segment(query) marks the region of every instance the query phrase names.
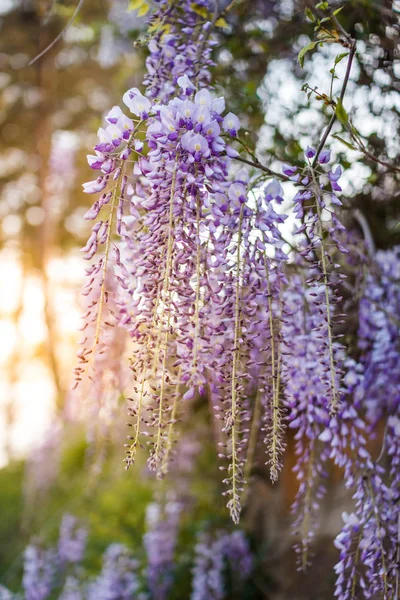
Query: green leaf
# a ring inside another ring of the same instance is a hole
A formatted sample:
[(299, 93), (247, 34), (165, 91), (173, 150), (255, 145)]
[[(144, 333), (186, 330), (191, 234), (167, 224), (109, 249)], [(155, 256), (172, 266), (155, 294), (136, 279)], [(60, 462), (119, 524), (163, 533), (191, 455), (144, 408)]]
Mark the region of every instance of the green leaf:
[(343, 106), (342, 101), (338, 99), (336, 104), (336, 108), (335, 112), (336, 116), (341, 123), (346, 126), (348, 122), (348, 116), (346, 111)]
[(310, 43), (301, 49), (298, 55), (298, 61), (301, 67), (303, 67), (304, 63), (304, 58), (306, 53), (314, 49), (318, 42), (310, 42)]
[(325, 1), (326, 2), (319, 2), (316, 6), (317, 9), (324, 10), (328, 10), (329, 8), (329, 3)]
[(350, 128), (351, 132), (357, 137), (360, 138), (361, 136), (360, 132), (359, 132), (353, 124), (350, 124)]
[(344, 7), (342, 7), (344, 6), (340, 7), (334, 11), (333, 12), (332, 14), (336, 16)]
[(221, 28), (225, 28), (229, 29), (229, 26), (227, 22), (224, 18), (220, 17), (215, 23), (216, 26)]
[(149, 12), (150, 8), (150, 6), (146, 3), (147, 4), (143, 4), (138, 11), (137, 15), (140, 17), (144, 16)]
[(305, 15), (307, 18), (313, 22), (315, 22), (315, 17), (310, 8), (308, 7), (306, 7), (305, 11)]
[(335, 134), (331, 137), (333, 137), (345, 145), (349, 148), (353, 150), (356, 150), (356, 147), (352, 144), (349, 142), (348, 142), (339, 136), (340, 135)]
[(336, 65), (340, 63), (349, 53), (347, 52), (340, 54), (335, 58), (335, 60), (334, 64)]
[(148, 13), (150, 9), (150, 4), (149, 6), (148, 0), (130, 0), (130, 2), (128, 6), (128, 10), (131, 11), (138, 11), (138, 15), (139, 17), (144, 16)]

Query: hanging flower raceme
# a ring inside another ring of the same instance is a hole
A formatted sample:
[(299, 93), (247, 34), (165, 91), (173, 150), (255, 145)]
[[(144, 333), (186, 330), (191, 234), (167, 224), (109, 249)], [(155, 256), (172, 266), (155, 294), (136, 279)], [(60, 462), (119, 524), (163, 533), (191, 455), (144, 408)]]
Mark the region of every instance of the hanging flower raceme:
[[(361, 590), (365, 598), (381, 597), (392, 598), (399, 585), (398, 552), (400, 515), (398, 466), (400, 453), (398, 423), (400, 414), (398, 368), (398, 327), (396, 323), (399, 313), (397, 275), (399, 262), (397, 249), (385, 252), (379, 251), (376, 256), (376, 263), (372, 266), (359, 307), (359, 345), (361, 352), (359, 363), (348, 360), (344, 382), (350, 398), (337, 417), (333, 419), (321, 438), (331, 445), (331, 456), (345, 471), (346, 486), (354, 490), (355, 510), (353, 515), (345, 516), (345, 524), (335, 543), (340, 551), (340, 561), (336, 566), (337, 578), (336, 595), (343, 600), (354, 598), (354, 594)], [(387, 418), (381, 452), (377, 460), (373, 459), (367, 445), (373, 426), (383, 418)], [(387, 463), (387, 475), (382, 463), (384, 457)], [(360, 565), (366, 565), (363, 572)]]
[[(238, 453), (245, 440), (239, 440), (240, 403), (236, 387), (238, 383), (240, 310), (241, 260), (230, 260), (231, 247), (239, 235), (239, 254), (242, 218), (247, 219), (247, 238), (250, 233), (245, 185), (242, 181), (228, 182), (229, 159), (237, 154), (226, 139), (236, 137), (241, 123), (231, 112), (224, 116), (224, 98), (216, 98), (206, 89), (195, 89), (209, 80), (211, 26), (203, 18), (210, 15), (208, 2), (181, 4), (161, 2), (158, 11), (149, 19), (158, 29), (149, 46), (150, 55), (147, 61), (146, 97), (136, 87), (124, 94), (124, 102), (134, 116), (130, 118), (115, 106), (106, 117), (108, 126), (99, 130), (99, 143), (88, 160), (91, 167), (101, 173), (97, 179), (84, 185), (85, 192), (102, 194), (86, 214), (87, 219), (99, 219), (84, 249), (86, 259), (92, 259), (101, 248), (105, 254), (87, 270), (89, 279), (84, 293), (89, 297), (96, 291), (85, 316), (94, 330), (85, 336), (76, 375), (79, 382), (86, 371), (95, 372), (95, 352), (106, 352), (105, 327), (120, 325), (127, 329), (136, 346), (131, 365), (134, 377), (134, 387), (129, 411), (134, 421), (126, 453), (127, 468), (134, 461), (141, 434), (149, 436), (150, 452), (149, 466), (162, 476), (167, 470), (174, 439), (174, 426), (178, 418), (180, 395), (186, 401), (205, 393), (210, 373), (228, 392), (226, 432), (232, 443), (233, 482), (242, 472)], [(117, 282), (117, 292), (111, 297), (118, 305), (119, 316), (107, 310), (112, 279)], [(224, 356), (216, 342), (225, 329), (233, 331)], [(133, 174), (127, 173), (127, 158), (136, 157)], [(236, 289), (236, 307), (230, 306), (230, 284)], [(226, 313), (226, 321), (233, 319), (233, 325), (219, 323), (220, 311)], [(114, 250), (115, 236), (122, 238), (121, 251)], [(238, 507), (233, 511), (238, 519)]]
[[(285, 294), (288, 261), (280, 228), (286, 217), (277, 208), (283, 199), (283, 188), (275, 179), (249, 197), (249, 178), (243, 170), (232, 175), (231, 159), (238, 156), (233, 144), (241, 125), (236, 115), (225, 112), (225, 101), (204, 87), (209, 80), (212, 42), (209, 1), (180, 3), (161, 1), (150, 20), (152, 26), (144, 93), (133, 87), (123, 97), (129, 116), (116, 106), (106, 115), (107, 127), (99, 129), (99, 141), (88, 163), (100, 176), (84, 185), (85, 192), (100, 195), (84, 217), (96, 221), (84, 250), (86, 259), (95, 260), (87, 272), (85, 330), (77, 376), (79, 382), (87, 371), (97, 382), (100, 397), (105, 380), (93, 377), (98, 369), (115, 367), (114, 380), (120, 384), (117, 367), (109, 356), (121, 357), (125, 341), (120, 335), (122, 327), (131, 338), (133, 353), (130, 363), (133, 381), (130, 396), (131, 434), (126, 445), (126, 468), (134, 463), (138, 447), (146, 442), (150, 451), (148, 465), (160, 478), (167, 472), (176, 439), (176, 426), (185, 404), (208, 393), (212, 394), (216, 417), (221, 421), (220, 456), (225, 462), (228, 508), (235, 523), (239, 520), (243, 491), (251, 471), (261, 424), (272, 481), (276, 481), (281, 468), (287, 414), (298, 433), (301, 487), (297, 504), (305, 503), (303, 514), (310, 521), (310, 493), (319, 478), (326, 456), (315, 459), (317, 440), (329, 418), (329, 408), (336, 411), (340, 395), (340, 346), (334, 338), (334, 307), (339, 301), (336, 285), (342, 283), (327, 247), (332, 242), (342, 252), (346, 252), (339, 238), (342, 227), (333, 209), (338, 203), (340, 168), (329, 170), (330, 152), (322, 151), (314, 162), (315, 150), (306, 149), (307, 165), (301, 177), (295, 168), (284, 166), (285, 175), (301, 187), (294, 200), (303, 259), (312, 263), (309, 281), (293, 284), (297, 291)], [(300, 317), (290, 295), (301, 296), (300, 305), (309, 307), (303, 329), (291, 319)], [(303, 545), (308, 546), (312, 529), (301, 525)], [(306, 342), (305, 354), (293, 336)], [(311, 375), (314, 391), (302, 381)]]
[[(215, 308), (221, 326), (217, 340), (223, 377), (219, 392), (220, 403), (225, 423), (223, 431), (228, 435), (227, 443), (220, 442), (220, 446), (226, 450), (220, 454), (228, 458), (227, 476), (224, 481), (229, 488), (225, 493), (230, 496), (228, 506), (235, 523), (239, 519), (242, 493), (250, 474), (261, 420), (265, 422), (265, 439), (272, 480), (276, 480), (281, 464), (281, 453), (284, 447), (283, 438), (282, 408), (280, 404), (281, 369), (279, 331), (282, 307), (280, 301), (281, 287), (285, 280), (283, 268), (288, 256), (282, 251), (283, 242), (278, 227), (287, 218), (274, 210), (272, 200), (281, 201), (282, 189), (273, 182), (251, 202), (247, 200), (248, 181), (243, 172), (239, 172), (230, 189), (231, 201), (229, 222), (224, 234), (227, 249), (219, 255), (225, 255), (220, 281), (222, 285), (220, 295), (224, 302)], [(246, 425), (251, 422), (250, 431)], [(234, 204), (234, 196), (239, 203)]]
[(316, 161), (316, 151), (308, 146), (306, 153), (307, 165), (301, 174), (297, 173), (298, 169), (285, 165), (282, 172), (299, 185), (300, 189), (294, 197), (294, 211), (299, 223), (295, 233), (302, 236), (305, 241), (304, 247), (300, 253), (307, 261), (312, 263), (315, 267), (310, 280), (311, 285), (319, 284), (325, 293), (312, 296), (309, 300), (314, 306), (316, 311), (323, 311), (324, 317), (318, 326), (329, 356), (328, 365), (330, 376), (325, 393), (332, 411), (338, 409), (340, 398), (340, 392), (337, 386), (337, 377), (340, 373), (335, 362), (335, 341), (334, 328), (335, 322), (332, 305), (338, 304), (341, 300), (338, 289), (345, 275), (336, 271), (340, 265), (334, 263), (333, 257), (335, 248), (341, 253), (348, 253), (339, 236), (344, 229), (336, 214), (336, 207), (342, 204), (335, 193), (341, 190), (338, 182), (342, 172), (340, 165), (334, 170), (327, 166), (331, 160), (330, 151), (322, 149)]
[(82, 248), (85, 260), (92, 260), (102, 250), (102, 256), (86, 270), (87, 280), (82, 294), (87, 298), (83, 327), (84, 335), (81, 341), (82, 348), (78, 354), (80, 364), (75, 370), (77, 385), (86, 373), (91, 379), (96, 371), (95, 364), (97, 356), (106, 351), (109, 345), (109, 336), (108, 329), (117, 325), (118, 318), (115, 312), (116, 285), (115, 280), (117, 269), (122, 268), (119, 250), (113, 246), (114, 226), (119, 234), (122, 230), (125, 191), (127, 184), (126, 161), (133, 150), (135, 143), (134, 136), (140, 124), (140, 119), (136, 119), (136, 126), (118, 107), (114, 107), (106, 117), (108, 124), (105, 129), (99, 128), (99, 143), (95, 147), (96, 154), (88, 156), (88, 161), (91, 168), (100, 172), (99, 178), (84, 185), (84, 192), (91, 194), (101, 194), (84, 216), (89, 220), (97, 220), (86, 245)]
[[(285, 394), (285, 404), (288, 410), (289, 427), (295, 431), (297, 463), (294, 469), (297, 475), (299, 486), (293, 507), (293, 512), (296, 516), (294, 531), (298, 539), (295, 548), (299, 556), (299, 567), (304, 570), (309, 564), (312, 543), (317, 523), (317, 510), (325, 491), (326, 464), (330, 450), (320, 439), (330, 420), (329, 404), (330, 374), (330, 353), (322, 329), (326, 324), (324, 311), (316, 312), (313, 306), (319, 301), (324, 304), (325, 289), (323, 285), (314, 284), (314, 286), (305, 283), (306, 277), (310, 280), (315, 274), (307, 269), (305, 277), (300, 275), (292, 275), (289, 286), (284, 293), (286, 312), (282, 327), (282, 333), (284, 349), (284, 365), (286, 373)], [(336, 346), (334, 357), (335, 364), (340, 363), (342, 359), (342, 350)], [(339, 381), (335, 380), (335, 387), (339, 389)], [(300, 263), (297, 267), (305, 266)]]
[[(260, 424), (264, 422), (265, 442), (272, 481), (276, 481), (281, 465), (281, 455), (284, 448), (283, 435), (283, 411), (280, 402), (282, 380), (281, 375), (281, 357), (280, 324), (282, 317), (282, 287), (285, 282), (284, 267), (288, 258), (282, 249), (283, 241), (278, 227), (287, 217), (274, 210), (273, 203), (279, 204), (282, 200), (283, 191), (279, 183), (273, 180), (266, 188), (255, 193), (252, 202), (242, 204), (237, 235), (231, 242), (234, 261), (228, 258), (224, 266), (224, 273), (228, 276), (223, 288), (228, 296), (224, 308), (220, 313), (225, 327), (219, 343), (226, 361), (226, 372), (225, 379), (231, 387), (231, 394), (221, 392), (221, 399), (225, 401), (225, 430), (229, 435), (227, 453), (230, 461), (226, 483), (231, 485), (227, 493), (232, 495), (229, 504), (234, 521), (238, 517), (241, 503), (240, 497), (244, 486), (248, 482), (255, 455)], [(235, 183), (236, 189), (242, 189), (243, 198), (248, 183), (243, 175), (237, 174), (242, 180)], [(250, 429), (246, 426), (250, 422)]]
[(400, 301), (400, 291), (398, 282), (400, 278), (400, 248), (395, 246), (392, 250), (377, 251), (374, 262), (370, 265), (369, 273), (366, 279), (364, 292), (359, 305), (359, 316), (358, 345), (361, 352), (361, 360), (364, 371), (364, 383), (365, 407), (367, 411), (367, 417), (372, 427), (387, 414), (397, 415), (400, 408), (400, 376), (398, 367), (400, 360), (399, 333)]
[(348, 394), (338, 414), (331, 417), (331, 421), (319, 439), (327, 443), (331, 456), (340, 467), (344, 468), (344, 478), (346, 487), (354, 490), (355, 511), (349, 515), (343, 514), (344, 526), (334, 542), (340, 553), (340, 560), (335, 567), (337, 577), (335, 595), (341, 600), (348, 600), (358, 597), (361, 592), (364, 598), (392, 598), (395, 572), (393, 559), (397, 546), (397, 535), (392, 537), (389, 524), (393, 513), (393, 495), (385, 482), (383, 466), (373, 460), (367, 446), (368, 435), (366, 422), (362, 417), (362, 395), (358, 392), (362, 389), (363, 375), (355, 361), (348, 360), (346, 364), (347, 372), (344, 381)]
[[(286, 275), (288, 256), (283, 250), (284, 242), (279, 226), (285, 222), (287, 216), (275, 210), (283, 201), (283, 190), (279, 181), (273, 180), (264, 188), (265, 207), (258, 201), (255, 229), (260, 232), (257, 242), (259, 276), (260, 280), (259, 291), (262, 295), (259, 299), (260, 314), (255, 316), (253, 321), (260, 340), (257, 346), (262, 352), (256, 359), (259, 368), (258, 389), (264, 410), (264, 442), (266, 446), (267, 458), (272, 483), (277, 481), (279, 472), (282, 466), (282, 456), (285, 446), (284, 440), (285, 412), (281, 399), (285, 378), (284, 366), (282, 359), (282, 325), (286, 311), (283, 291), (288, 282)], [(267, 326), (264, 325), (267, 318)]]
[[(149, 466), (163, 475), (169, 455), (171, 415), (176, 412), (174, 403), (180, 383), (186, 387), (185, 401), (204, 393), (207, 381), (206, 370), (218, 368), (219, 357), (215, 355), (213, 326), (209, 319), (214, 294), (208, 294), (220, 253), (227, 254), (229, 242), (235, 230), (234, 222), (239, 223), (239, 214), (234, 215), (234, 206), (239, 205), (238, 188), (245, 201), (245, 187), (227, 181), (229, 160), (234, 151), (220, 135), (229, 128), (231, 136), (239, 127), (238, 119), (233, 115), (223, 118), (224, 102), (222, 98), (214, 99), (208, 90), (194, 91), (189, 98), (186, 93), (187, 77), (179, 80), (181, 96), (162, 106), (154, 105), (149, 110), (146, 133), (147, 157), (140, 157), (134, 172), (136, 179), (134, 203), (142, 197), (140, 210), (133, 208), (140, 226), (126, 222), (122, 234), (125, 243), (123, 284), (125, 292), (121, 310), (124, 316), (122, 322), (139, 346), (132, 365), (137, 383), (137, 398), (132, 411), (135, 415), (135, 430), (127, 456), (127, 466), (133, 462), (145, 403), (150, 414), (149, 427), (156, 429)], [(131, 110), (143, 110), (137, 103), (138, 94), (134, 90), (124, 97)], [(232, 226), (230, 234), (226, 236), (224, 229), (228, 223)], [(227, 276), (219, 269), (219, 278)], [(146, 383), (149, 379), (152, 383), (149, 390)], [(175, 357), (173, 362), (166, 357)]]
[[(148, 45), (149, 55), (146, 60), (147, 74), (143, 82), (146, 89), (146, 95), (150, 98), (157, 99), (162, 103), (168, 102), (175, 94), (177, 80), (184, 75), (189, 79), (196, 82), (199, 87), (204, 87), (210, 84), (210, 68), (213, 64), (210, 53), (215, 42), (210, 39), (211, 23), (203, 18), (210, 15), (215, 8), (209, 0), (204, 0), (195, 3), (191, 0), (186, 0), (179, 2), (171, 2), (167, 0), (160, 0), (158, 10), (152, 15), (149, 25), (149, 32), (155, 31)], [(184, 92), (189, 96), (194, 88), (193, 84), (188, 81)]]

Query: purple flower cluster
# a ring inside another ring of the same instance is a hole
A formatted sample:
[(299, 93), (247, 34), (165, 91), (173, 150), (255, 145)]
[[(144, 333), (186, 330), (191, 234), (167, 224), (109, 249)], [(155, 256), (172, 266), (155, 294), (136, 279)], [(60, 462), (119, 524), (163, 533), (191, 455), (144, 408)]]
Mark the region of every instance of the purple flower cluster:
[[(342, 600), (358, 597), (359, 592), (366, 598), (394, 598), (399, 589), (399, 528), (400, 516), (399, 495), (400, 489), (399, 466), (400, 462), (399, 426), (400, 406), (399, 402), (400, 382), (398, 376), (398, 327), (396, 321), (400, 315), (399, 292), (397, 283), (399, 270), (399, 257), (398, 249), (377, 253), (375, 265), (371, 265), (359, 311), (359, 343), (361, 354), (359, 362), (348, 360), (344, 384), (347, 392), (346, 401), (336, 417), (332, 417), (328, 427), (320, 438), (331, 446), (331, 458), (344, 469), (346, 486), (352, 489), (355, 502), (354, 514), (345, 518), (344, 527), (335, 542), (340, 551), (340, 560), (335, 569), (337, 574), (336, 595)], [(368, 448), (368, 440), (377, 421), (387, 418), (381, 454), (375, 461)], [(387, 470), (381, 464), (384, 457), (387, 463)]]
[[(136, 406), (132, 409), (136, 417), (135, 434), (125, 462), (133, 462), (144, 401), (151, 406), (153, 416), (149, 424), (157, 430), (151, 452), (150, 467), (162, 473), (169, 443), (170, 401), (180, 382), (188, 388), (183, 399), (190, 400), (197, 393), (203, 394), (207, 381), (206, 369), (220, 370), (213, 346), (214, 327), (211, 315), (215, 304), (210, 281), (221, 290), (227, 274), (215, 260), (221, 254), (227, 259), (229, 245), (239, 225), (241, 207), (246, 199), (246, 186), (237, 180), (232, 183), (227, 180), (229, 157), (234, 151), (221, 135), (225, 131), (233, 135), (239, 128), (239, 120), (232, 113), (223, 117), (224, 103), (223, 98), (214, 98), (208, 90), (196, 91), (189, 79), (185, 76), (179, 79), (180, 95), (164, 106), (148, 105), (149, 101), (134, 90), (125, 99), (131, 110), (148, 114), (146, 136), (147, 155), (140, 157), (134, 171), (137, 178), (132, 205), (134, 240), (128, 231), (124, 234), (124, 262), (123, 285), (125, 293), (121, 303), (122, 323), (134, 340), (141, 344), (132, 366), (138, 386)], [(144, 389), (150, 373), (155, 384), (149, 389)], [(167, 361), (167, 355), (176, 357), (172, 368)], [(136, 222), (140, 222), (136, 236)], [(229, 226), (229, 233), (223, 230)]]
[(0, 600), (18, 600), (18, 597), (16, 596), (6, 588), (4, 586), (0, 585)]
[(167, 600), (173, 578), (174, 556), (179, 522), (182, 506), (176, 502), (167, 502), (163, 509), (159, 504), (155, 503), (150, 504), (147, 509), (147, 532), (145, 533), (143, 541), (147, 557), (147, 573), (146, 571), (148, 586), (154, 600)]
[(233, 573), (237, 573), (239, 578), (244, 581), (249, 577), (253, 569), (253, 558), (251, 554), (249, 545), (243, 531), (237, 530), (229, 534), (225, 534), (223, 537), (223, 543), (224, 553), (227, 558)]
[(195, 549), (195, 561), (193, 571), (193, 584), (191, 600), (220, 600), (226, 597), (225, 572), (226, 563), (228, 563), (230, 571), (233, 577), (236, 593), (251, 574), (253, 567), (253, 560), (247, 540), (242, 531), (236, 531), (231, 533), (220, 533), (214, 541), (206, 534), (201, 534)]
[[(83, 250), (88, 261), (103, 247), (103, 256), (87, 270), (85, 333), (76, 374), (78, 382), (87, 370), (92, 377), (99, 368), (97, 356), (121, 355), (117, 328), (125, 328), (136, 345), (131, 366), (134, 382), (129, 412), (133, 420), (125, 461), (128, 468), (144, 435), (150, 448), (149, 466), (161, 476), (167, 472), (181, 400), (188, 402), (210, 389), (215, 398), (215, 416), (222, 421), (221, 455), (226, 458), (228, 507), (235, 522), (239, 521), (246, 455), (254, 453), (245, 423), (252, 420), (252, 430), (258, 427), (257, 412), (247, 398), (256, 392), (263, 410), (262, 420), (272, 481), (277, 480), (283, 450), (282, 361), (280, 323), (282, 316), (282, 290), (286, 280), (284, 270), (287, 260), (279, 227), (287, 218), (275, 209), (283, 201), (283, 189), (276, 180), (257, 190), (254, 201), (248, 201), (248, 174), (244, 171), (232, 172), (231, 159), (238, 155), (232, 144), (240, 128), (239, 119), (232, 113), (225, 114), (225, 101), (204, 87), (209, 78), (211, 44), (208, 2), (173, 4), (162, 1), (150, 21), (156, 32), (149, 45), (150, 54), (147, 61), (146, 96), (136, 88), (127, 91), (123, 99), (132, 116), (115, 107), (106, 115), (107, 127), (98, 129), (99, 141), (88, 161), (100, 176), (84, 185), (85, 192), (100, 195), (84, 217), (97, 221)], [(97, 377), (98, 392), (101, 398), (105, 380)], [(135, 158), (133, 173), (128, 168), (129, 157)], [(115, 233), (120, 239), (117, 249), (114, 243)]]
[(66, 579), (63, 589), (59, 597), (59, 600), (83, 600), (84, 597), (82, 591), (80, 583), (78, 579), (74, 577), (69, 575)]
[[(367, 428), (357, 409), (350, 404), (342, 407), (338, 415), (333, 417), (328, 429), (321, 435), (321, 439), (330, 443), (331, 457), (344, 469), (346, 486), (355, 490), (353, 496), (355, 503), (354, 513), (349, 516), (344, 514), (344, 526), (334, 542), (340, 553), (340, 560), (334, 568), (337, 575), (335, 594), (340, 600), (347, 600), (358, 597), (362, 592), (362, 597), (371, 599), (377, 596), (388, 599), (393, 597), (393, 578), (390, 574), (397, 572), (396, 553), (398, 536), (396, 531), (391, 530), (391, 523), (394, 509), (393, 496), (390, 489), (385, 482), (383, 467), (373, 460), (367, 447)], [(354, 365), (350, 364), (348, 373), (353, 381), (361, 381), (361, 377), (350, 373)]]
[(224, 563), (223, 546), (222, 537), (212, 542), (207, 536), (203, 535), (199, 540), (195, 548), (195, 561), (193, 571), (193, 579), (191, 600), (220, 600), (224, 597), (223, 574)]
[[(299, 555), (299, 565), (303, 570), (308, 566), (312, 542), (315, 535), (316, 515), (321, 500), (325, 492), (324, 479), (326, 475), (325, 464), (329, 456), (329, 450), (319, 439), (330, 421), (329, 402), (330, 376), (330, 352), (326, 344), (323, 329), (326, 325), (324, 312), (315, 310), (313, 305), (319, 301), (324, 302), (325, 291), (323, 287), (317, 284), (306, 284), (301, 275), (293, 275), (284, 293), (286, 312), (282, 327), (282, 335), (284, 348), (285, 390), (285, 402), (288, 412), (289, 427), (295, 430), (296, 447), (295, 449), (297, 460), (294, 470), (299, 481), (299, 487), (292, 510), (296, 516), (294, 530), (299, 539), (295, 547)], [(335, 362), (340, 361), (341, 348), (337, 345), (333, 349)], [(307, 277), (313, 274), (307, 271)], [(337, 380), (334, 387), (338, 387)]]
[(319, 326), (329, 353), (329, 364), (330, 378), (327, 384), (326, 394), (332, 411), (337, 410), (340, 400), (340, 394), (336, 384), (337, 376), (334, 353), (334, 320), (332, 312), (332, 304), (337, 304), (341, 299), (338, 295), (338, 287), (346, 276), (336, 271), (338, 266), (334, 263), (332, 246), (337, 248), (341, 253), (348, 253), (340, 238), (345, 228), (338, 218), (335, 207), (342, 205), (336, 194), (341, 188), (338, 183), (342, 171), (340, 165), (334, 170), (328, 166), (331, 159), (330, 151), (326, 150), (321, 151), (316, 165), (311, 161), (316, 155), (316, 151), (308, 146), (305, 153), (308, 164), (301, 174), (297, 168), (284, 166), (283, 171), (290, 179), (297, 183), (300, 187), (293, 200), (294, 208), (298, 223), (295, 233), (304, 241), (304, 246), (300, 253), (303, 258), (314, 265), (315, 269), (310, 279), (313, 285), (318, 282), (324, 290), (323, 298), (316, 297), (314, 304), (317, 311), (324, 310), (324, 321)]
[[(88, 534), (83, 528), (77, 529), (77, 520), (70, 515), (65, 515), (60, 526), (60, 537), (57, 549), (46, 550), (32, 544), (27, 547), (25, 554), (23, 582), (24, 598), (31, 600), (47, 600), (52, 597), (61, 600), (136, 600), (165, 600), (171, 596), (178, 559), (176, 555), (176, 544), (182, 504), (175, 502), (167, 502), (162, 506), (157, 503), (149, 504), (147, 512), (147, 531), (143, 538), (145, 561), (142, 565), (125, 545), (112, 543), (104, 552), (101, 571), (96, 578), (88, 577), (83, 565), (83, 545)], [(226, 598), (228, 586), (227, 574), (236, 594), (241, 588), (253, 571), (253, 558), (247, 539), (242, 531), (229, 532), (219, 531), (214, 538), (202, 535), (195, 549), (192, 599)], [(0, 586), (0, 599), (5, 600), (17, 600), (20, 596), (11, 593), (7, 588)], [(187, 550), (183, 561), (187, 566)], [(77, 542), (79, 535), (83, 540)]]
[(137, 575), (138, 561), (132, 557), (130, 552), (124, 545), (114, 543), (108, 547), (103, 557), (103, 564), (101, 572), (94, 582), (90, 584), (88, 589), (87, 600), (130, 600), (137, 592), (139, 588), (139, 583)]
[(58, 546), (58, 554), (60, 559), (63, 564), (68, 563), (77, 563), (81, 562), (85, 551), (87, 538), (87, 531), (85, 527), (80, 527), (75, 517), (69, 514), (65, 514), (63, 517), (61, 522)]
[(26, 547), (24, 555), (24, 562), (23, 587), (26, 600), (45, 600), (50, 596), (55, 584), (55, 580), (58, 569), (58, 558), (56, 550), (52, 549), (47, 550), (43, 549), (38, 546), (32, 544)]
[[(69, 514), (65, 514), (61, 522), (57, 548), (45, 549), (36, 544), (31, 544), (26, 548), (24, 556), (24, 563), (23, 586), (26, 600), (47, 600), (65, 576), (66, 569), (80, 565), (86, 548), (87, 530), (79, 525), (75, 517)], [(60, 597), (64, 600), (81, 600), (82, 597), (77, 587), (75, 578), (71, 576), (67, 578), (63, 591)]]
[(365, 406), (367, 413), (367, 418), (372, 427), (386, 414), (396, 414), (400, 405), (400, 375), (398, 367), (400, 360), (399, 334), (400, 292), (399, 284), (400, 276), (400, 247), (395, 247), (389, 250), (377, 252), (369, 273), (366, 279), (364, 293), (359, 305), (359, 318), (358, 341), (364, 373), (363, 389)]
[(196, 81), (199, 87), (204, 87), (210, 84), (210, 73), (209, 69), (213, 64), (211, 57), (211, 52), (214, 42), (210, 39), (211, 23), (203, 17), (215, 8), (209, 0), (194, 3), (190, 0), (174, 3), (167, 0), (161, 0), (157, 10), (152, 16), (150, 22), (150, 30), (156, 30), (148, 45), (149, 55), (146, 61), (147, 74), (143, 82), (146, 89), (146, 95), (151, 98), (157, 98), (160, 102), (164, 103), (171, 99), (175, 94), (176, 85), (179, 78), (185, 75)]

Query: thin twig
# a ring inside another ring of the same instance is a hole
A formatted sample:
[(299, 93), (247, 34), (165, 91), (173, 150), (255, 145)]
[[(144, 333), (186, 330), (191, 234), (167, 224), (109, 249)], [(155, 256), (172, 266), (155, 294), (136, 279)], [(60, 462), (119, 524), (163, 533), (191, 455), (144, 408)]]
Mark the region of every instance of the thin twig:
[(84, 3), (84, 0), (79, 0), (78, 4), (72, 16), (65, 27), (62, 30), (56, 37), (48, 46), (29, 62), (28, 66), (32, 65), (51, 49), (60, 39), (71, 25), (75, 19)]
[(384, 167), (389, 171), (400, 172), (400, 168), (388, 162), (383, 161), (371, 153), (365, 146), (359, 135), (355, 135), (354, 130), (349, 123), (346, 128), (351, 138), (357, 146), (357, 150), (364, 154), (365, 157), (380, 165)]
[(350, 44), (353, 45), (354, 41), (351, 36), (343, 27), (337, 18), (333, 11), (330, 11), (330, 18), (334, 24), (335, 26)]
[[(344, 97), (349, 79), (350, 74), (353, 61), (356, 50), (356, 44), (355, 40), (352, 40), (348, 59), (346, 72), (343, 83), (340, 95), (340, 100), (342, 101)], [(333, 113), (329, 123), (321, 139), (319, 144), (312, 164), (313, 168), (316, 166), (319, 156), (329, 136), (333, 126), (337, 118), (336, 113)]]
[(368, 252), (371, 257), (375, 254), (376, 249), (374, 240), (367, 220), (364, 214), (358, 209), (352, 209), (352, 214), (359, 224), (362, 231)]
[(263, 171), (264, 172), (271, 176), (284, 181), (290, 181), (289, 177), (286, 176), (282, 174), (280, 174), (272, 170), (265, 166), (256, 159), (255, 161), (252, 161), (239, 156), (238, 156), (233, 159)]

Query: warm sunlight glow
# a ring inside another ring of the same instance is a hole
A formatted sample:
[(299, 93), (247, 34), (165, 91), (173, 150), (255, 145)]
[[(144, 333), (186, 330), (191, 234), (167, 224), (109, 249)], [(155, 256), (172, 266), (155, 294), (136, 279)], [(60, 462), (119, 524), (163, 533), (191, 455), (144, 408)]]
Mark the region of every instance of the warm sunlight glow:
[[(6, 448), (18, 455), (26, 454), (32, 446), (39, 442), (50, 423), (53, 412), (56, 390), (49, 365), (43, 283), (42, 279), (36, 273), (26, 273), (24, 279), (22, 264), (15, 252), (5, 250), (0, 253), (0, 280), (2, 284), (0, 292), (0, 338), (2, 342), (0, 349), (0, 440), (0, 465), (7, 461)], [(77, 332), (80, 324), (79, 291), (82, 277), (83, 267), (79, 256), (71, 255), (63, 258), (54, 258), (49, 262), (47, 272), (51, 306), (55, 331), (55, 356), (64, 379), (63, 384), (67, 391), (70, 386), (70, 375), (75, 359)]]

